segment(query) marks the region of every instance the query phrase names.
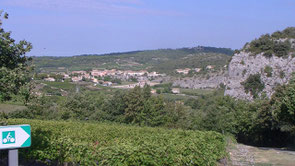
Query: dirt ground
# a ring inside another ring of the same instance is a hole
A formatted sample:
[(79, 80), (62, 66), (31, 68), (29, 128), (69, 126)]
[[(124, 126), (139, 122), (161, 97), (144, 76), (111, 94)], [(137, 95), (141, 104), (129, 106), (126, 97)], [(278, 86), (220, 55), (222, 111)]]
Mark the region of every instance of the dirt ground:
[(274, 148), (264, 148), (249, 146), (241, 144), (238, 144), (230, 143), (228, 149), (230, 157), (228, 164), (228, 165), (233, 166), (295, 166), (295, 151), (290, 151), (282, 149)]

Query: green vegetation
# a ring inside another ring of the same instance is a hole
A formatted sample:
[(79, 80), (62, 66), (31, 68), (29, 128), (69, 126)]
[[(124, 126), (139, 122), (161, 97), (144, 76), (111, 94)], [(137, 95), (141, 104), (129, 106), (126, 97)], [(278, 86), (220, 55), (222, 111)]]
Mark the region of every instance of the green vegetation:
[[(70, 57), (34, 57), (33, 61), (36, 66), (36, 72), (65, 72), (68, 68), (70, 71), (77, 70), (90, 70), (94, 68), (103, 69), (110, 69), (133, 70), (137, 70), (148, 69), (152, 71), (156, 71), (161, 73), (174, 74), (174, 70), (178, 68), (202, 68), (207, 66), (205, 65), (214, 65), (218, 70), (225, 65), (227, 65), (228, 61), (233, 53), (231, 49), (208, 47), (198, 47), (194, 48), (170, 49), (151, 50), (120, 53), (116, 53), (99, 55), (85, 55)], [(57, 68), (62, 67), (62, 70)]]
[[(23, 40), (17, 45), (1, 27), (0, 32), (0, 63), (0, 90), (1, 108), (6, 107), (0, 115), (0, 121), (1, 125), (26, 123), (32, 125), (32, 135), (33, 143), (31, 149), (21, 149), (21, 157), (29, 162), (40, 161), (49, 165), (216, 165), (218, 160), (226, 158), (224, 133), (235, 136), (239, 142), (261, 146), (278, 146), (276, 147), (295, 145), (295, 77), (287, 85), (279, 86), (271, 99), (263, 98), (258, 95), (264, 88), (260, 74), (250, 75), (243, 84), (246, 92), (252, 94), (256, 100), (252, 102), (237, 100), (228, 96), (223, 96), (224, 85), (219, 86), (223, 89), (215, 90), (194, 90), (180, 89), (184, 96), (171, 94), (172, 87), (171, 83), (154, 86), (158, 94), (152, 95), (150, 86), (146, 85), (142, 88), (136, 87), (130, 90), (118, 90), (113, 88), (100, 86), (92, 86), (86, 82), (74, 84), (67, 82), (43, 82), (39, 80), (32, 82), (32, 76), (29, 58), (25, 58), (25, 53), (31, 49), (31, 45)], [(199, 47), (195, 48), (171, 49), (111, 54), (98, 56), (93, 55), (70, 57), (44, 57), (34, 58), (38, 71), (47, 71), (59, 67), (65, 67), (55, 71), (67, 69), (72, 70), (102, 68), (147, 69), (173, 74), (173, 69), (191, 67), (189, 68), (201, 67), (206, 77), (206, 65), (214, 65), (216, 70), (221, 69), (228, 61), (233, 50), (208, 47)], [(294, 37), (294, 29), (290, 28), (282, 32), (273, 34), (275, 36), (266, 35), (250, 43), (249, 51), (256, 53), (263, 53), (267, 56), (274, 55), (282, 57), (288, 54), (291, 48), (286, 41), (276, 41), (272, 38)], [(34, 96), (31, 92), (31, 84), (36, 82), (40, 91), (46, 92), (47, 95)], [(27, 105), (20, 110), (14, 106), (9, 110), (4, 102), (19, 103), (23, 101)], [(272, 68), (265, 68), (265, 72), (271, 76)], [(34, 77), (40, 79), (44, 78), (45, 74), (39, 74)], [(60, 79), (59, 74), (50, 76)], [(113, 81), (106, 76), (105, 81)], [(8, 18), (5, 13), (4, 18)]]
[(267, 77), (272, 77), (272, 73), (273, 71), (272, 67), (268, 66), (267, 65), (264, 69), (264, 74), (265, 72)]
[[(213, 89), (180, 89), (180, 92), (183, 94), (191, 96), (204, 96), (212, 94), (217, 91)], [(222, 94), (223, 92), (224, 91), (220, 92)]]
[(22, 123), (32, 125), (32, 138), (33, 140), (31, 149), (25, 149), (21, 150), (21, 157), (30, 160), (34, 159), (45, 162), (51, 165), (66, 163), (76, 165), (167, 165), (216, 165), (218, 160), (226, 157), (225, 146), (225, 139), (221, 134), (214, 132), (184, 131), (185, 130), (171, 130), (160, 128), (136, 127), (113, 124), (52, 121), (29, 120), (21, 119), (10, 119), (8, 124), (18, 124)]
[(285, 78), (285, 72), (284, 71), (280, 71), (280, 77), (281, 79)]
[(247, 72), (247, 70), (245, 68), (242, 73), (243, 78)]
[(172, 83), (162, 83), (164, 84), (160, 84), (153, 86), (157, 91), (157, 94), (166, 93), (172, 93)]
[(289, 27), (285, 29), (286, 30), (274, 32), (271, 36), (274, 38), (278, 39), (291, 38), (295, 38), (295, 27)]
[(197, 116), (192, 117), (194, 120), (194, 125), (201, 126), (201, 130), (211, 130), (223, 133), (230, 133), (236, 136), (237, 140), (243, 143), (261, 146), (281, 147), (290, 146), (294, 148), (295, 121), (294, 116), (295, 112), (295, 82), (291, 81), (289, 85), (279, 86), (271, 99), (257, 99), (253, 102), (249, 102), (235, 99), (227, 96), (225, 97), (220, 96), (214, 97), (206, 97), (203, 99), (191, 99), (184, 104), (189, 105), (196, 111)]
[(199, 54), (201, 55), (197, 55), (189, 57), (185, 59), (174, 59), (158, 65), (156, 65), (151, 69), (162, 73), (166, 73), (170, 75), (175, 75), (177, 74), (175, 70), (176, 69), (189, 68), (193, 69), (196, 68), (200, 68), (202, 69), (200, 73), (193, 73), (198, 74), (205, 74), (209, 72), (206, 68), (208, 65), (212, 65), (216, 68), (213, 69), (216, 71), (222, 70), (224, 66), (228, 64), (231, 58), (232, 57), (227, 55), (221, 54)]
[(260, 74), (256, 74), (252, 75), (252, 73), (245, 81), (241, 83), (244, 87), (246, 93), (249, 93), (250, 92), (253, 97), (256, 98), (257, 98), (259, 93), (263, 90), (265, 86), (261, 79), (261, 75)]
[(13, 95), (21, 95), (23, 98), (23, 102), (25, 103), (29, 100), (30, 88), (29, 82), (30, 78), (29, 74), (30, 74), (31, 69), (28, 65), (30, 59), (24, 55), (31, 50), (32, 46), (29, 42), (23, 40), (18, 43), (15, 43), (15, 40), (11, 38), (11, 32), (5, 32), (2, 27), (2, 23), (3, 19), (7, 19), (8, 19), (8, 15), (6, 12), (1, 20), (2, 15), (2, 11), (0, 11), (0, 69), (0, 101), (5, 101), (10, 100)]
[(75, 84), (68, 82), (48, 82), (43, 81), (41, 82), (52, 87), (59, 88), (65, 90), (73, 90), (75, 88)]
[(24, 106), (12, 104), (1, 104), (0, 102), (0, 112), (8, 113), (16, 111), (21, 111), (26, 109), (26, 107)]
[(291, 46), (291, 44), (289, 40), (284, 40), (286, 39), (295, 38), (294, 33), (295, 35), (295, 28), (288, 28), (280, 32), (281, 31), (276, 32), (271, 35), (267, 34), (266, 35), (262, 35), (259, 39), (254, 40), (247, 45), (245, 45), (249, 47), (244, 47), (244, 51), (245, 50), (254, 54), (255, 55), (260, 54), (258, 53), (263, 53), (264, 56), (269, 57), (270, 57), (274, 55), (280, 57), (284, 57), (288, 56), (289, 53), (294, 50)]

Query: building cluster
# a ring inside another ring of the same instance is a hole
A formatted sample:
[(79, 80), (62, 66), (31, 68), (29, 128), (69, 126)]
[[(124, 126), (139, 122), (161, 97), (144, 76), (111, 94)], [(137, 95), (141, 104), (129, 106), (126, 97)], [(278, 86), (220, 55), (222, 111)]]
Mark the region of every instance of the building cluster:
[[(176, 73), (180, 74), (184, 74), (185, 75), (189, 74), (190, 71), (193, 71), (197, 73), (201, 71), (203, 69), (201, 68), (192, 68), (194, 69), (188, 68), (184, 68), (186, 69), (177, 69), (176, 70), (175, 69)], [(206, 66), (207, 71), (208, 70), (211, 70), (215, 68), (214, 66), (210, 65)]]
[[(74, 82), (87, 81), (88, 81), (92, 82), (96, 84), (100, 84), (104, 86), (109, 86), (113, 85), (113, 83), (109, 81), (103, 81), (105, 77), (108, 77), (112, 79), (118, 79), (122, 81), (129, 81), (132, 77), (133, 81), (134, 79), (138, 81), (139, 86), (144, 83), (143, 82), (147, 83), (150, 80), (161, 76), (165, 76), (164, 74), (160, 74), (156, 72), (149, 72), (145, 70), (136, 71), (128, 70), (122, 71), (124, 70), (118, 70), (114, 69), (108, 70), (100, 70), (94, 69), (96, 70), (88, 71), (82, 71), (84, 70), (78, 71), (73, 71), (69, 73), (58, 73), (59, 75), (63, 75), (64, 79), (69, 79)], [(56, 79), (51, 77), (48, 77), (43, 80), (50, 81), (56, 81)], [(130, 85), (130, 89), (132, 86), (134, 85)]]

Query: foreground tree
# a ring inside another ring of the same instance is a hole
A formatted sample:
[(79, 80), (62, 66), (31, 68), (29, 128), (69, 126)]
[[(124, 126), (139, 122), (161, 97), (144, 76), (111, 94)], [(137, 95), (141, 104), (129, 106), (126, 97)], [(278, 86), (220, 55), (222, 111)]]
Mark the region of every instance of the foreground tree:
[(32, 47), (31, 43), (27, 42), (28, 41), (23, 40), (18, 43), (16, 43), (14, 39), (11, 38), (11, 32), (5, 32), (2, 26), (3, 20), (8, 19), (8, 14), (6, 13), (3, 14), (3, 11), (0, 11), (0, 101), (3, 101), (11, 99), (11, 96), (19, 94), (23, 96), (23, 100), (25, 103), (28, 101), (30, 92), (30, 84), (29, 86), (30, 78), (29, 74), (32, 69), (29, 65), (30, 58), (26, 57), (25, 54), (30, 51)]

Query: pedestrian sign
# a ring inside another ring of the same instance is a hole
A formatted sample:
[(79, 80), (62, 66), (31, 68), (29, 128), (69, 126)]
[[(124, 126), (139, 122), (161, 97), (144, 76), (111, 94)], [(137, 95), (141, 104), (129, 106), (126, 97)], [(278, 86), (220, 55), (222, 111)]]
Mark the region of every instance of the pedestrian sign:
[(1, 137), (0, 145), (0, 149), (15, 149), (19, 148), (30, 147), (31, 145), (31, 129), (30, 125), (16, 125), (12, 126), (0, 126), (0, 139)]

